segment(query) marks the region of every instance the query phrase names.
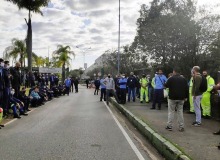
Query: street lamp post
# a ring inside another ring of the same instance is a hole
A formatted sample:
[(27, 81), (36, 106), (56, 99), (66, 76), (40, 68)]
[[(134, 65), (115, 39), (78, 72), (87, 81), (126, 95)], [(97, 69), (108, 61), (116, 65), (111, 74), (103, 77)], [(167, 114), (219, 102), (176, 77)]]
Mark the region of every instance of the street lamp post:
[(120, 73), (120, 20), (121, 19), (120, 15), (121, 17), (120, 12), (120, 0), (119, 1), (119, 25), (118, 38), (118, 76)]
[[(83, 51), (84, 64), (85, 67), (85, 54), (89, 49), (90, 49), (92, 48), (90, 47), (86, 49)], [(77, 45), (76, 48), (79, 48)], [(87, 68), (85, 68), (85, 69), (86, 69)]]

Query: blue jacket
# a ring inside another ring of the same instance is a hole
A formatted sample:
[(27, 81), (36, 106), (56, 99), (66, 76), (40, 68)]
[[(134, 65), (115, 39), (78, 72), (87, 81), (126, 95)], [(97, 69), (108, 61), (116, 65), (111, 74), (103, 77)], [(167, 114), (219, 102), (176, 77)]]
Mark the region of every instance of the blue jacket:
[(14, 98), (12, 94), (10, 94), (10, 102), (14, 104), (19, 103), (21, 103), (21, 101), (15, 98)]
[(4, 68), (0, 67), (0, 90), (3, 90), (4, 88), (4, 78), (3, 69)]
[(120, 89), (126, 89), (127, 85), (126, 87), (127, 81), (127, 79), (126, 78), (122, 78), (120, 79), (118, 84), (120, 85)]
[(100, 85), (100, 81), (99, 80), (95, 80), (95, 83), (94, 81), (95, 86), (99, 87)]
[(105, 79), (101, 79), (100, 81), (101, 85), (101, 89), (105, 89), (106, 87), (102, 84), (104, 80)]
[(164, 88), (164, 84), (168, 81), (167, 80), (166, 76), (162, 75), (161, 76), (157, 75), (155, 78), (155, 89), (163, 89)]
[(65, 85), (66, 87), (70, 87), (71, 85), (71, 80), (70, 79), (66, 79), (65, 81)]
[(10, 88), (11, 84), (10, 85), (11, 81), (11, 78), (8, 78), (9, 74), (10, 76), (9, 69), (4, 68), (3, 71), (4, 77), (4, 81), (5, 87)]
[(34, 91), (32, 91), (30, 95), (31, 96), (35, 99), (40, 99), (41, 98), (38, 93), (37, 93)]

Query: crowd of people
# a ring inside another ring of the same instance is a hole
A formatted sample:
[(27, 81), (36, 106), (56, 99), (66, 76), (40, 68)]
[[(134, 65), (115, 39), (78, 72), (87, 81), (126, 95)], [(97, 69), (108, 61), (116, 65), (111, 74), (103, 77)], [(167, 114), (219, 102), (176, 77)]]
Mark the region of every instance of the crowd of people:
[[(155, 73), (155, 77), (151, 78), (151, 75), (147, 75), (143, 72), (141, 79), (139, 76), (135, 76), (133, 72), (131, 72), (129, 77), (125, 77), (125, 73), (119, 76), (117, 74), (114, 79), (109, 73), (107, 77), (105, 74), (101, 80), (97, 78), (95, 81), (95, 93), (93, 93), (98, 95), (98, 91), (101, 85), (101, 90), (100, 101), (105, 100), (109, 105), (109, 96), (114, 96), (117, 102), (121, 104), (129, 103), (132, 100), (134, 103), (138, 98), (141, 103), (148, 103), (152, 101), (152, 107), (149, 109), (156, 109), (161, 110), (161, 103), (164, 99), (167, 93), (168, 111), (168, 120), (166, 128), (167, 130), (172, 131), (172, 124), (174, 117), (175, 111), (177, 112), (179, 129), (180, 133), (184, 131), (184, 125), (183, 108), (187, 101), (188, 103), (189, 101), (190, 109), (189, 113), (195, 114), (195, 121), (191, 125), (196, 127), (200, 127), (202, 123), (201, 120), (202, 118), (209, 119), (211, 115), (211, 103), (210, 101), (211, 93), (215, 91), (220, 90), (220, 85), (215, 85), (215, 81), (208, 73), (208, 71), (204, 71), (201, 75), (199, 66), (194, 66), (191, 71), (191, 78), (188, 83), (182, 74), (181, 76), (181, 71), (179, 68), (175, 68), (172, 73), (169, 74), (167, 79), (161, 70)], [(216, 135), (220, 135), (220, 130), (212, 134)]]
[[(60, 83), (58, 75), (51, 74), (51, 75), (47, 74), (43, 74), (39, 73), (35, 81), (35, 76), (33, 72), (31, 72), (22, 76), (20, 69), (20, 63), (16, 63), (15, 67), (10, 67), (9, 61), (5, 61), (0, 58), (0, 129), (5, 126), (1, 124), (2, 119), (12, 113), (9, 111), (12, 110), (13, 117), (20, 119), (22, 115), (27, 116), (28, 111), (30, 111), (29, 107), (38, 107), (44, 105), (47, 101), (51, 101), (54, 97), (59, 98), (57, 97), (67, 94), (69, 97), (70, 92), (74, 92), (74, 88), (76, 93), (78, 93), (78, 87), (79, 81), (77, 77), (76, 78), (70, 77), (66, 77), (65, 81)], [(29, 93), (27, 93), (27, 88), (29, 87), (28, 83), (29, 77), (31, 81), (31, 88), (29, 89)], [(22, 87), (23, 82), (25, 85)], [(37, 85), (35, 83), (37, 79)]]

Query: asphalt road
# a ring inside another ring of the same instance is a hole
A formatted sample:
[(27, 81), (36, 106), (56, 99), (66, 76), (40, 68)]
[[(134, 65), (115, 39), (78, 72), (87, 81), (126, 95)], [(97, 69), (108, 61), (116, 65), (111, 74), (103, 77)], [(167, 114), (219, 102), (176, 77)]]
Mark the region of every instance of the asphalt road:
[(25, 159), (30, 160), (40, 159), (45, 160), (68, 159), (79, 160), (129, 160), (150, 159), (148, 154), (142, 150), (141, 146), (140, 146), (126, 129), (120, 125), (104, 103), (99, 101), (99, 96), (94, 96), (93, 91), (85, 89), (84, 87), (80, 87), (78, 94), (72, 93), (68, 96), (61, 97), (52, 101), (41, 107), (36, 109), (30, 113), (28, 117), (24, 117), (9, 124), (4, 128), (0, 130), (0, 159), (9, 160), (13, 160), (17, 159), (21, 160)]

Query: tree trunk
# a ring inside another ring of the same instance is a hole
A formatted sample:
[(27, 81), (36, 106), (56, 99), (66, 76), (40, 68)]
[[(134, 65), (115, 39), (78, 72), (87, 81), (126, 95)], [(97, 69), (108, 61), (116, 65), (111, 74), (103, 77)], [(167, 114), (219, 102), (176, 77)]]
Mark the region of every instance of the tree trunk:
[(23, 67), (23, 53), (22, 55), (21, 53), (20, 58), (21, 67)]
[(62, 68), (62, 82), (64, 82), (65, 78), (65, 63), (64, 61)]
[(28, 61), (28, 70), (29, 72), (32, 71), (32, 32), (31, 17), (31, 12), (29, 9), (29, 18), (27, 26), (28, 25), (27, 37), (27, 41), (26, 43), (27, 47)]

